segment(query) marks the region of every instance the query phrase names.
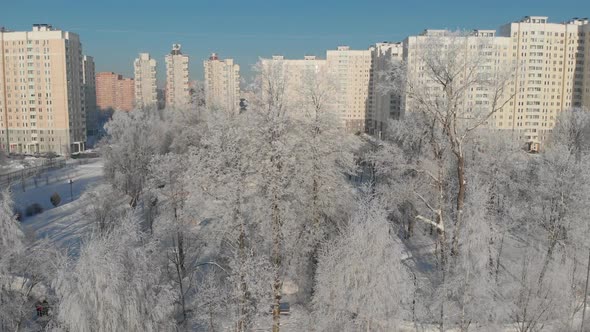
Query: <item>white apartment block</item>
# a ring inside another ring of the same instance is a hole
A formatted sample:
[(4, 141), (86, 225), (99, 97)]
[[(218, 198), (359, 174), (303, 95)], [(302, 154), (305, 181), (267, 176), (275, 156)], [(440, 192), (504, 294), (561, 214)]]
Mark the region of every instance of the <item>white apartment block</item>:
[(181, 44), (173, 44), (171, 53), (165, 56), (167, 78), (166, 79), (166, 108), (177, 108), (184, 109), (189, 107), (190, 103), (189, 69), (189, 56), (181, 53)]
[(286, 59), (281, 55), (276, 55), (269, 59), (262, 59), (261, 63), (266, 75), (273, 75), (275, 79), (282, 80), (282, 86), (276, 88), (284, 91), (283, 104), (288, 106), (292, 109), (303, 109), (302, 105), (309, 102), (310, 89), (315, 85), (330, 95), (324, 106), (339, 116), (342, 121), (341, 126), (350, 132), (364, 132), (369, 108), (371, 79), (372, 49), (364, 50), (352, 50), (347, 46), (341, 46), (336, 50), (327, 50), (326, 59), (319, 59), (314, 56), (308, 55), (301, 59)]
[(83, 64), (82, 47), (78, 35), (70, 32), (55, 29), (46, 24), (34, 24), (32, 31), (15, 32), (0, 29), (0, 96), (0, 147), (11, 152), (21, 153), (52, 152), (63, 154), (84, 150), (86, 141), (86, 119), (83, 83)]
[[(493, 127), (502, 126), (507, 122), (502, 120), (505, 112), (508, 108), (505, 104), (513, 92), (506, 90), (501, 99), (495, 100), (495, 91), (502, 87), (489, 86), (490, 81), (486, 78), (484, 85), (482, 78), (502, 73), (506, 80), (506, 85), (512, 85), (510, 77), (513, 73), (516, 65), (512, 60), (510, 53), (510, 40), (505, 37), (496, 37), (494, 30), (475, 30), (468, 34), (452, 32), (445, 30), (425, 30), (421, 35), (407, 37), (403, 43), (403, 55), (407, 68), (408, 81), (414, 85), (413, 89), (422, 93), (420, 98), (428, 98), (432, 101), (445, 99), (440, 83), (436, 82), (429, 67), (429, 63), (438, 62), (446, 63), (446, 70), (450, 71), (452, 75), (457, 75), (454, 80), (458, 82), (465, 80), (473, 81), (464, 91), (456, 92), (461, 94), (459, 115), (467, 121), (471, 119), (479, 119), (489, 113), (500, 105), (505, 105), (486, 122)], [(408, 111), (413, 111), (420, 105), (407, 96), (402, 96), (402, 108)], [(445, 57), (454, 57), (446, 60)], [(513, 91), (513, 87), (507, 88)], [(456, 87), (462, 86), (458, 83)]]
[(319, 78), (323, 75), (328, 75), (326, 65), (326, 60), (316, 58), (315, 56), (307, 55), (302, 59), (286, 59), (281, 55), (275, 55), (268, 59), (261, 59), (262, 69), (265, 75), (273, 76), (273, 79), (281, 81), (278, 87), (284, 94), (281, 99), (284, 105), (289, 107), (293, 110), (300, 110), (303, 112), (293, 115), (300, 116), (305, 115), (301, 106), (307, 102), (308, 94), (305, 88), (314, 80)]
[(228, 111), (235, 112), (239, 111), (240, 93), (240, 82), (239, 65), (233, 63), (233, 59), (220, 60), (214, 52), (209, 58), (203, 62), (204, 68), (204, 82), (205, 102), (208, 107), (218, 108), (222, 108)]
[(140, 53), (138, 58), (134, 59), (135, 106), (140, 109), (143, 109), (157, 106), (156, 65), (156, 60), (151, 58), (149, 53)]
[(367, 50), (352, 50), (347, 46), (340, 46), (335, 50), (328, 50), (326, 58), (328, 66), (335, 76), (338, 92), (338, 111), (348, 132), (365, 132), (366, 128), (366, 123), (368, 119), (369, 101), (371, 94), (369, 90), (372, 85), (372, 48)]
[[(574, 107), (590, 107), (590, 49), (590, 26), (587, 19), (574, 19), (561, 23), (549, 23), (546, 16), (527, 16), (521, 20), (504, 25), (498, 30), (476, 30), (469, 36), (465, 37), (466, 50), (474, 50), (472, 55), (481, 54), (485, 59), (479, 69), (485, 72), (495, 73), (505, 70), (511, 70), (513, 74), (509, 87), (505, 92), (506, 104), (487, 121), (486, 125), (491, 128), (510, 130), (516, 139), (531, 144), (531, 149), (538, 149), (540, 144), (548, 138), (559, 112)], [(444, 39), (451, 32), (443, 30), (426, 30), (421, 36), (409, 36), (403, 43), (404, 51), (403, 58), (408, 66), (408, 73), (418, 79), (424, 76), (424, 62), (420, 59), (431, 50), (432, 46), (427, 43), (433, 36)], [(485, 107), (491, 97), (484, 87), (475, 87), (465, 95), (464, 107), (465, 111), (475, 111), (479, 107)], [(411, 101), (405, 100), (401, 108), (409, 112), (413, 108)], [(476, 53), (474, 47), (479, 49)]]
[(500, 28), (499, 34), (505, 38), (509, 38), (511, 55), (516, 64), (515, 95), (509, 112), (505, 112), (503, 120), (509, 120), (498, 127), (516, 130), (524, 140), (534, 143), (543, 142), (551, 131), (559, 112), (573, 107), (590, 106), (588, 102), (588, 64), (590, 60), (588, 37), (590, 26), (587, 19), (575, 19), (562, 23), (548, 23), (548, 17), (540, 16), (528, 16), (519, 21), (506, 24)]

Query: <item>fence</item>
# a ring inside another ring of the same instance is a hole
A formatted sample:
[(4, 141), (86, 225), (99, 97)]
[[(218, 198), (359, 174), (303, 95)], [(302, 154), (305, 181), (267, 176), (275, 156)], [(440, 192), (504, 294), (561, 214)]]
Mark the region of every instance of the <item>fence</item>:
[(47, 160), (41, 165), (27, 168), (3, 174), (0, 174), (0, 188), (5, 188), (3, 187), (9, 186), (13, 183), (18, 182), (24, 183), (28, 178), (41, 176), (40, 175), (44, 172), (51, 170), (64, 168), (66, 165), (66, 161), (62, 159), (56, 160)]

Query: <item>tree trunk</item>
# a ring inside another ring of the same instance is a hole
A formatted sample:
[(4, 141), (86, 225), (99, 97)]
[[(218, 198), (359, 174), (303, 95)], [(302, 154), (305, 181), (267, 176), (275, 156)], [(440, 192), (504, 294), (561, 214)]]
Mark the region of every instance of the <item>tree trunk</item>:
[(544, 261), (542, 267), (539, 277), (538, 282), (540, 285), (543, 281), (549, 264), (552, 258), (553, 252), (558, 241), (553, 238), (556, 237), (552, 235), (550, 241)]
[(273, 320), (273, 325), (272, 332), (280, 332), (280, 304), (282, 287), (281, 270), (282, 261), (281, 252), (281, 225), (280, 214), (277, 195), (275, 194), (273, 199), (272, 208), (272, 230), (273, 236), (272, 257), (272, 261), (274, 270), (273, 291), (273, 308), (272, 312)]
[(244, 221), (241, 217), (241, 212), (240, 210), (241, 198), (239, 191), (235, 204), (234, 213), (234, 222), (240, 224), (240, 233), (238, 239), (239, 274), (240, 284), (240, 302), (238, 314), (239, 314), (237, 326), (237, 332), (246, 332), (250, 322), (249, 315), (249, 301), (250, 303), (248, 287), (246, 281), (246, 277), (244, 273), (244, 267), (246, 263), (246, 231)]
[(463, 219), (462, 218), (465, 196), (466, 189), (465, 168), (465, 160), (461, 150), (457, 154), (457, 168), (458, 190), (457, 195), (456, 210), (455, 227), (453, 233), (451, 255), (455, 256), (458, 255), (458, 250), (459, 234), (457, 234), (461, 231)]

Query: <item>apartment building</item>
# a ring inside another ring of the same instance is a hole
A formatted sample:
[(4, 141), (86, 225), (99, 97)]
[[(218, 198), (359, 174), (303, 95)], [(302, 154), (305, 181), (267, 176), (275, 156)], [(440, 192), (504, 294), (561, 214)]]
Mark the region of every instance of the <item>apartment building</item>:
[(93, 57), (84, 55), (82, 64), (83, 68), (82, 72), (83, 76), (83, 88), (85, 97), (86, 125), (87, 135), (89, 136), (97, 134), (98, 130), (99, 120), (98, 111), (96, 103), (95, 65)]
[(134, 64), (135, 100), (135, 106), (140, 109), (155, 107), (157, 106), (156, 65), (157, 65), (156, 60), (151, 58), (149, 53), (140, 53), (138, 58), (135, 59)]
[(321, 93), (330, 95), (324, 105), (341, 118), (341, 126), (350, 132), (364, 132), (370, 117), (370, 99), (372, 92), (372, 55), (373, 49), (361, 50), (352, 50), (347, 46), (341, 46), (336, 50), (327, 50), (326, 59), (322, 59), (309, 55), (301, 59), (286, 59), (281, 55), (276, 55), (269, 59), (262, 59), (261, 63), (266, 75), (272, 75), (281, 80), (282, 84), (281, 88), (284, 92), (283, 103), (294, 109), (304, 109), (300, 106), (308, 102), (310, 89), (319, 88), (325, 90)]
[(113, 72), (100, 72), (96, 74), (96, 91), (97, 107), (101, 110), (106, 110), (111, 109), (121, 111), (131, 111), (134, 109), (135, 95), (134, 91), (135, 87), (134, 80), (130, 78), (125, 78), (121, 75)]
[(11, 31), (0, 28), (0, 100), (0, 147), (10, 152), (19, 153), (55, 152), (62, 154), (81, 151), (85, 148), (86, 134), (85, 94), (83, 86), (83, 65), (82, 46), (78, 34), (56, 29), (47, 24), (35, 24), (31, 31)]
[(307, 55), (300, 59), (286, 59), (281, 55), (275, 55), (268, 59), (261, 59), (261, 65), (265, 75), (280, 81), (280, 89), (283, 94), (282, 101), (284, 105), (289, 107), (293, 110), (301, 110), (300, 114), (294, 115), (304, 115), (303, 105), (309, 97), (306, 88), (316, 80), (321, 79), (329, 83), (327, 68), (327, 61), (323, 59), (319, 59), (315, 56), (311, 55)]
[(240, 94), (240, 82), (239, 65), (233, 63), (233, 59), (220, 60), (216, 53), (212, 53), (209, 59), (203, 62), (204, 68), (204, 84), (205, 102), (208, 107), (221, 108), (230, 111), (236, 112), (239, 110)]
[(536, 145), (546, 140), (554, 125), (559, 112), (573, 107), (590, 106), (586, 101), (588, 93), (584, 94), (585, 88), (585, 80), (588, 76), (588, 71), (584, 72), (584, 68), (590, 60), (588, 56), (588, 32), (590, 28), (588, 19), (575, 18), (569, 21), (561, 23), (549, 23), (547, 16), (528, 16), (519, 21), (509, 23), (500, 27), (499, 34), (505, 38), (509, 38), (511, 47), (511, 54), (516, 64), (515, 93), (511, 107), (508, 127), (518, 132), (521, 138)]
[[(417, 36), (411, 36), (406, 38), (403, 43), (403, 58), (405, 62), (407, 71), (407, 78), (412, 86), (413, 94), (420, 93), (419, 98), (424, 99), (419, 102), (413, 97), (402, 95), (402, 109), (409, 112), (417, 109), (425, 101), (442, 103), (446, 102), (443, 88), (434, 76), (431, 67), (441, 63), (440, 67), (452, 75), (457, 75), (454, 79), (456, 87), (462, 87), (453, 93), (458, 97), (459, 116), (467, 123), (480, 120), (486, 118), (485, 125), (504, 128), (508, 125), (507, 121), (509, 117), (507, 104), (514, 89), (511, 78), (515, 69), (515, 63), (512, 59), (510, 49), (510, 39), (505, 37), (497, 37), (494, 30), (475, 30), (467, 34), (460, 32), (453, 32), (446, 30), (433, 30), (429, 29)], [(492, 84), (496, 76), (505, 80), (497, 80), (497, 85)], [(495, 110), (495, 114), (488, 119), (487, 115)], [(468, 82), (465, 86), (461, 85), (463, 81)]]
[[(590, 26), (587, 19), (576, 18), (562, 23), (550, 23), (547, 16), (527, 16), (520, 20), (503, 25), (497, 30), (474, 30), (472, 34), (462, 37), (461, 43), (465, 44), (465, 57), (479, 57), (480, 63), (477, 70), (481, 73), (496, 75), (508, 70), (513, 74), (502, 97), (506, 104), (484, 123), (487, 127), (510, 131), (516, 139), (529, 143), (532, 150), (537, 150), (549, 136), (559, 112), (574, 107), (590, 107), (590, 74), (589, 70), (590, 56), (588, 45)], [(432, 40), (457, 40), (453, 33), (446, 30), (427, 30), (420, 35), (407, 37), (403, 43), (404, 52), (403, 58), (408, 67), (408, 76), (418, 82), (424, 80), (425, 70), (423, 58), (433, 51)], [(491, 92), (487, 87), (475, 86), (466, 92), (463, 106), (466, 112), (475, 112), (478, 107), (485, 108), (490, 102)], [(414, 107), (411, 100), (402, 97), (402, 110), (411, 111)], [(443, 41), (439, 46), (446, 47)], [(434, 52), (445, 53), (435, 49)]]
[(390, 119), (399, 119), (402, 113), (401, 104), (401, 98), (399, 93), (391, 91), (385, 76), (394, 62), (401, 62), (403, 59), (403, 44), (400, 42), (395, 43), (385, 42), (375, 44), (372, 50), (372, 61), (373, 65), (372, 72), (372, 78), (370, 90), (369, 108), (367, 114), (367, 125), (366, 132), (374, 135), (380, 138), (387, 124)]
[(372, 81), (373, 77), (372, 58), (373, 48), (365, 50), (352, 50), (347, 46), (340, 46), (335, 50), (328, 50), (326, 57), (327, 65), (335, 77), (337, 85), (338, 95), (338, 111), (342, 117), (343, 123), (347, 131), (352, 132), (365, 132), (367, 126), (366, 124), (372, 116), (370, 113), (369, 100), (372, 94), (373, 83)]
[(189, 56), (181, 53), (181, 44), (173, 44), (171, 52), (165, 57), (167, 78), (166, 76), (166, 108), (179, 108), (181, 109), (188, 108), (190, 104), (189, 68)]

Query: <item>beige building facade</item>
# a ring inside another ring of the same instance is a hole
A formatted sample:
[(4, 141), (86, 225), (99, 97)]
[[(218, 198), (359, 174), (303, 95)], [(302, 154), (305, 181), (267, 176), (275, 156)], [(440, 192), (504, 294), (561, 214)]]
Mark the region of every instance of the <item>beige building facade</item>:
[(538, 144), (547, 139), (560, 112), (573, 107), (590, 107), (590, 104), (584, 102), (588, 94), (584, 95), (585, 88), (584, 75), (584, 67), (590, 60), (588, 53), (589, 46), (586, 42), (589, 29), (588, 19), (574, 19), (561, 23), (550, 23), (546, 16), (528, 16), (517, 22), (513, 22), (500, 27), (499, 34), (505, 38), (509, 38), (511, 55), (516, 64), (515, 95), (509, 112), (508, 126), (504, 125), (498, 127), (512, 129), (519, 133), (519, 137), (533, 144)]
[(337, 100), (339, 112), (346, 130), (350, 132), (365, 132), (370, 116), (368, 112), (370, 109), (369, 104), (372, 93), (371, 89), (373, 84), (372, 79), (373, 75), (372, 66), (372, 48), (365, 50), (352, 50), (347, 46), (340, 46), (335, 50), (328, 50), (326, 55), (327, 65), (334, 76), (336, 81), (338, 94)]
[(271, 76), (280, 81), (280, 88), (277, 90), (283, 90), (282, 103), (288, 106), (293, 110), (302, 111), (301, 114), (293, 114), (296, 116), (302, 116), (304, 111), (302, 105), (305, 104), (309, 94), (306, 88), (316, 80), (328, 75), (327, 68), (327, 63), (325, 59), (319, 59), (315, 56), (311, 55), (304, 56), (303, 59), (286, 59), (281, 55), (275, 55), (271, 58), (261, 59), (261, 70), (264, 71), (264, 75)]
[(156, 68), (157, 64), (155, 59), (151, 58), (149, 53), (140, 53), (138, 58), (135, 59), (134, 64), (135, 97), (135, 106), (140, 109), (148, 108), (157, 106), (157, 96), (156, 73)]
[[(484, 59), (478, 69), (493, 75), (507, 70), (512, 71), (510, 81), (502, 95), (507, 103), (485, 123), (486, 127), (503, 130), (509, 130), (515, 139), (529, 143), (532, 150), (537, 150), (548, 137), (560, 112), (575, 107), (590, 107), (590, 67), (589, 36), (590, 27), (588, 19), (574, 19), (561, 23), (550, 23), (547, 16), (526, 16), (522, 20), (501, 26), (498, 31), (492, 30), (476, 30), (470, 35), (464, 37), (467, 52), (473, 57), (478, 56)], [(444, 30), (426, 30), (423, 34), (406, 38), (403, 43), (404, 51), (403, 57), (408, 67), (408, 74), (419, 80), (424, 76), (424, 63), (421, 59), (432, 45), (427, 45), (428, 40), (437, 35), (441, 38), (452, 32)], [(478, 107), (485, 107), (490, 100), (489, 89), (474, 86), (472, 90), (466, 92), (463, 108), (467, 111), (476, 111)], [(411, 111), (413, 107), (410, 100), (405, 99), (402, 104), (402, 111)]]
[(171, 52), (165, 57), (166, 67), (166, 89), (165, 93), (166, 105), (167, 108), (179, 108), (181, 109), (188, 108), (190, 104), (189, 68), (189, 56), (181, 53), (181, 44), (173, 44)]
[(85, 95), (83, 87), (83, 65), (82, 46), (78, 35), (73, 33), (56, 29), (46, 24), (34, 24), (32, 31), (14, 31), (0, 30), (0, 147), (7, 151), (18, 153), (54, 152), (62, 154), (84, 150), (86, 139), (86, 126)]
[(236, 113), (239, 109), (240, 95), (240, 67), (231, 59), (220, 60), (215, 52), (209, 58), (203, 62), (204, 68), (204, 84), (205, 102), (208, 107), (221, 108)]
[(301, 59), (286, 59), (281, 55), (276, 55), (271, 58), (261, 60), (262, 68), (266, 73), (282, 80), (283, 84), (280, 88), (284, 91), (283, 101), (293, 109), (302, 109), (302, 105), (309, 101), (310, 89), (323, 89), (322, 94), (330, 94), (324, 104), (332, 112), (336, 114), (342, 120), (341, 127), (350, 132), (365, 132), (371, 93), (372, 49), (364, 50), (352, 50), (347, 46), (342, 46), (335, 50), (327, 50), (326, 59), (320, 59), (315, 56), (309, 55)]

